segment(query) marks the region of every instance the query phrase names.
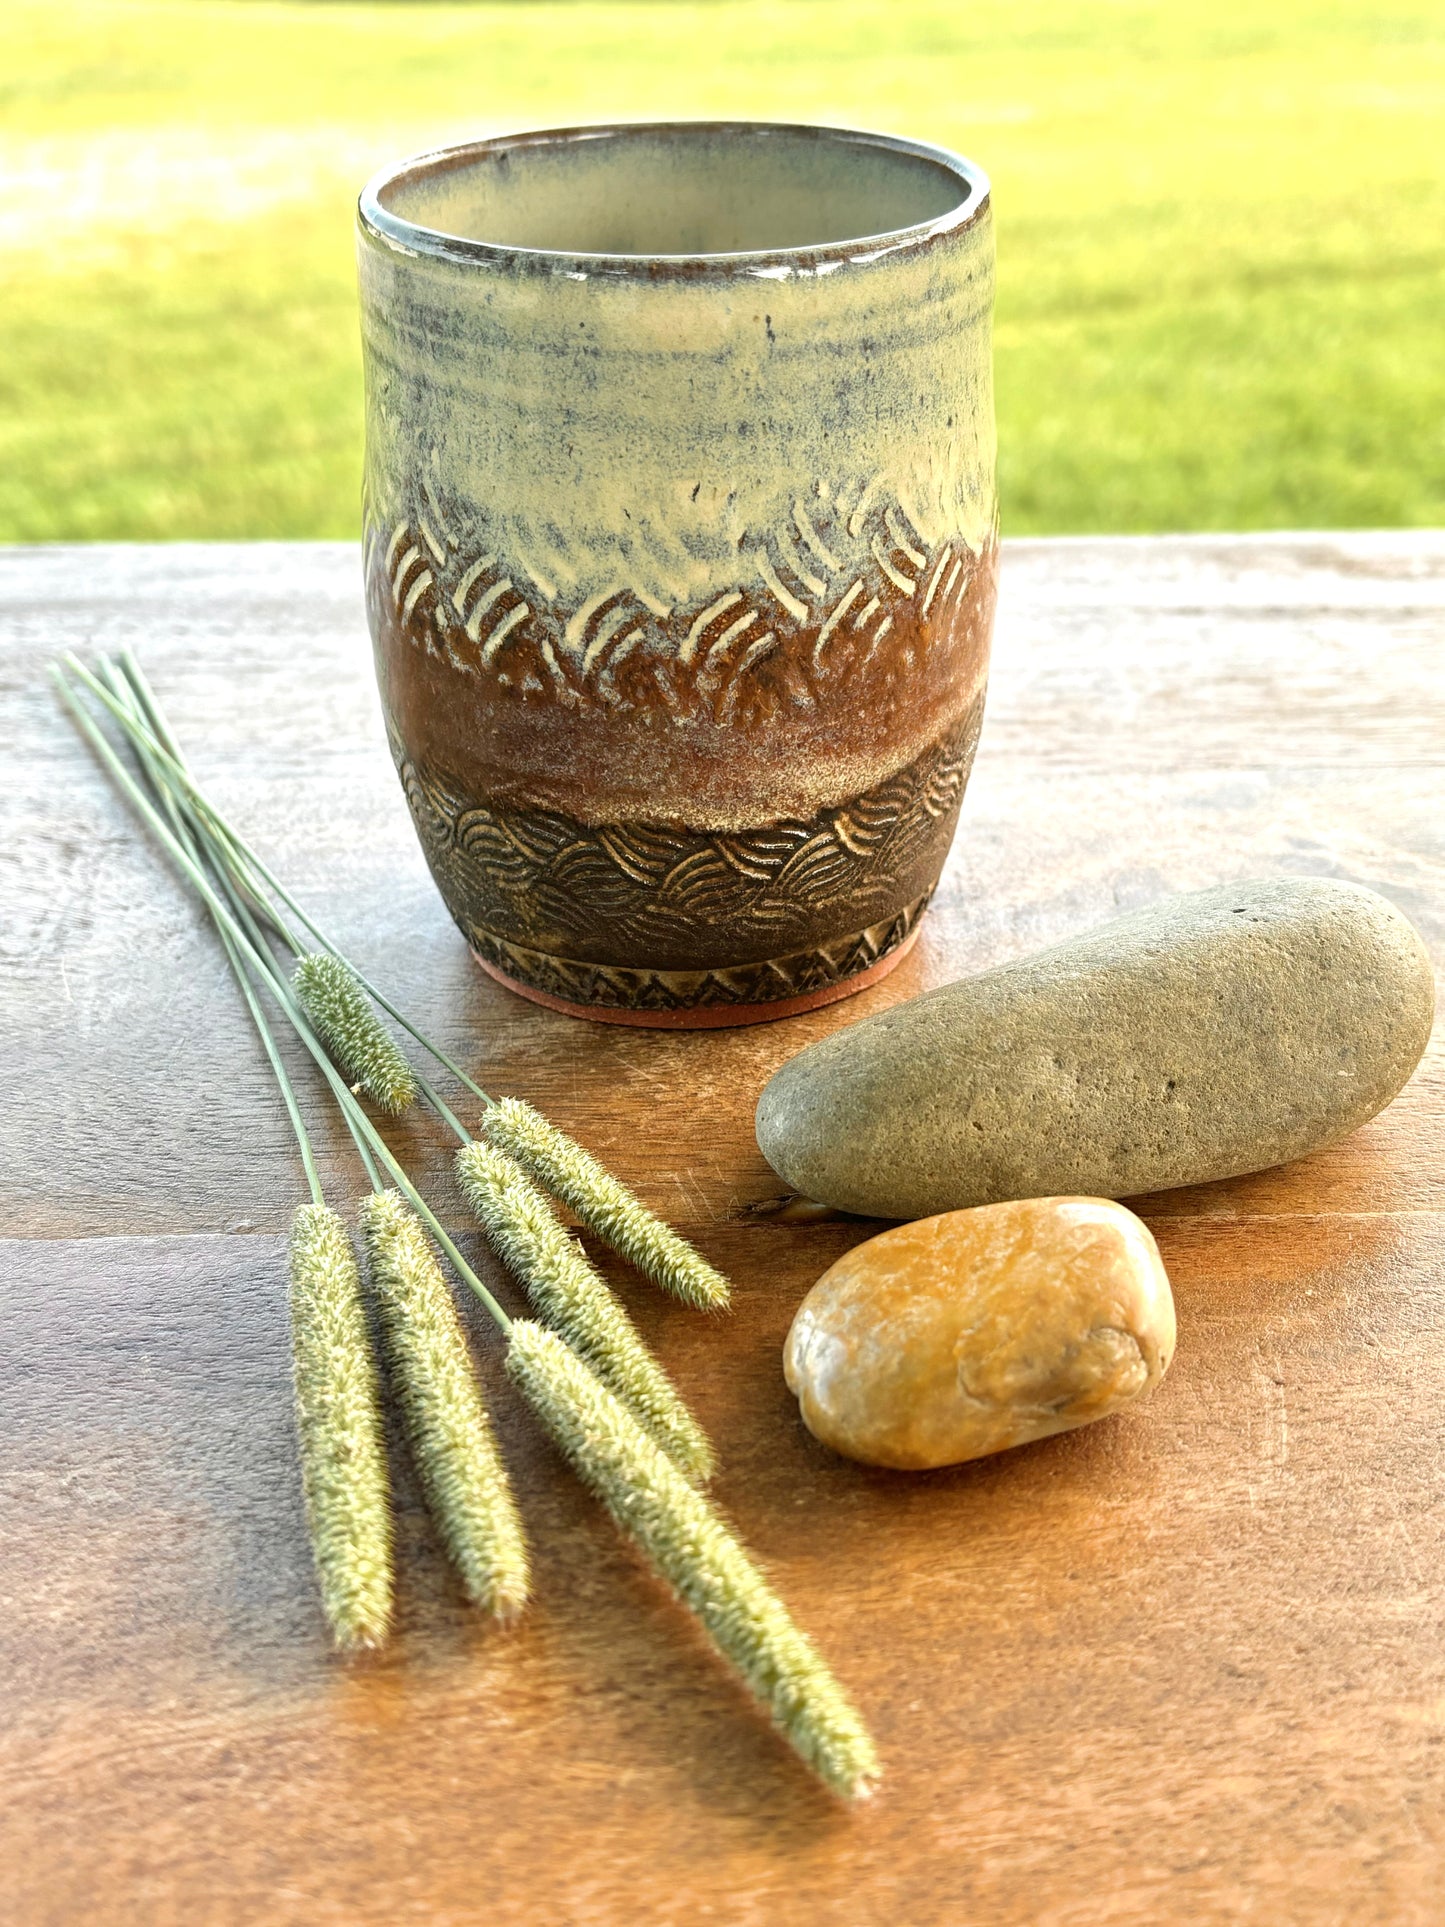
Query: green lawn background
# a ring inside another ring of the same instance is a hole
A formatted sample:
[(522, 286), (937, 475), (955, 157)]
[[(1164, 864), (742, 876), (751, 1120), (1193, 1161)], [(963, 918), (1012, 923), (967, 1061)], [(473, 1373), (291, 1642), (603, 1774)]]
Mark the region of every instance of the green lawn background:
[(884, 128), (960, 147), (993, 175), (999, 244), (997, 361), (1005, 532), (1413, 525), (1445, 522), (1445, 11), (1435, 5), (1029, 0), (713, 0), (713, 4), (300, 4), (293, 0), (5, 0), (0, 103), (0, 540), (353, 536), (358, 526), (360, 395), (351, 234), (354, 194), (372, 168), (415, 148), (480, 131), (612, 117), (722, 115), (831, 120)]

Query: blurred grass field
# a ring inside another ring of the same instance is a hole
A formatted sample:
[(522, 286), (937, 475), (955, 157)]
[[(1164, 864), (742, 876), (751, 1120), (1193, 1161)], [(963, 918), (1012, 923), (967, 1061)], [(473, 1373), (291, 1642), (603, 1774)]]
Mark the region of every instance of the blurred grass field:
[(350, 229), (355, 192), (373, 167), (423, 145), (513, 126), (649, 116), (721, 115), (833, 120), (889, 129), (959, 147), (992, 174), (999, 243), (997, 362), (1005, 532), (1413, 525), (1445, 522), (1445, 14), (1434, 4), (1309, 4), (1307, 0), (976, 0), (768, 0), (318, 4), (271, 0), (5, 0), (0, 86), (0, 540), (350, 536), (357, 531), (361, 399)]

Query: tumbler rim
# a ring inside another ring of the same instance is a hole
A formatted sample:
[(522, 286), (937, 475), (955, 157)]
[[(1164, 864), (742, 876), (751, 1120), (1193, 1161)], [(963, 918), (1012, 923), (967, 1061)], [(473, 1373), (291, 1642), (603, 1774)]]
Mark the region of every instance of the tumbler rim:
[[(919, 251), (977, 225), (989, 209), (991, 189), (987, 174), (975, 163), (945, 147), (896, 135), (827, 124), (698, 119), (667, 121), (609, 122), (507, 133), (429, 150), (377, 171), (357, 201), (361, 233), (400, 255), (577, 279), (616, 278), (645, 282), (739, 277), (782, 280), (821, 275)], [(531, 147), (664, 135), (684, 138), (690, 134), (804, 137), (884, 151), (929, 162), (954, 180), (961, 195), (956, 205), (931, 219), (901, 228), (812, 245), (714, 253), (611, 253), (557, 250), (457, 236), (396, 214), (383, 203), (389, 189)]]

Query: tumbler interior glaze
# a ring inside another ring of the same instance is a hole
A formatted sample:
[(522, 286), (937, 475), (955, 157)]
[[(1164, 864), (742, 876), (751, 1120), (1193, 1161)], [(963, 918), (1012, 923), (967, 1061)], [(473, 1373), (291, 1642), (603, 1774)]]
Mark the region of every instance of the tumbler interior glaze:
[(980, 724), (997, 561), (990, 339), (992, 244), (986, 181), (966, 162), (917, 144), (827, 129), (701, 123), (524, 134), (420, 158), (376, 181), (362, 198), (359, 247), (368, 399), (365, 505), (368, 608), (392, 747), (435, 878), (481, 962), (525, 993), (619, 1022), (746, 1022), (847, 993), (903, 954), (946, 856)]
[(679, 140), (677, 129), (641, 127), (618, 139), (613, 130), (516, 140), (468, 151), (444, 168), (426, 163), (392, 177), (376, 191), (377, 207), (417, 228), (496, 247), (563, 253), (671, 258), (806, 249), (873, 239), (928, 224), (964, 207), (974, 188), (930, 157), (843, 135), (786, 127), (750, 129), (742, 140), (736, 128), (701, 125)]

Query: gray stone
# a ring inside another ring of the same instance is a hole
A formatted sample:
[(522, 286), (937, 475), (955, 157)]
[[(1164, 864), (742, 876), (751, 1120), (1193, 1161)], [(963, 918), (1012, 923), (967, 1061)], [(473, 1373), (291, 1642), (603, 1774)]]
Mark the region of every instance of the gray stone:
[(757, 1106), (757, 1141), (773, 1169), (796, 1191), (839, 1208), (870, 1215), (911, 1219), (994, 1201), (1068, 1194), (1119, 1197), (1238, 1175), (1299, 1157), (1347, 1134), (1383, 1108), (1408, 1080), (1428, 1042), (1434, 1007), (1433, 971), (1419, 934), (1385, 899), (1360, 886), (1319, 879), (1276, 878), (1171, 897), (1022, 961), (953, 984), (840, 1032), (802, 1052), (772, 1077)]

